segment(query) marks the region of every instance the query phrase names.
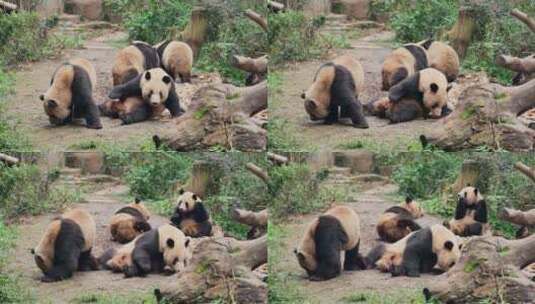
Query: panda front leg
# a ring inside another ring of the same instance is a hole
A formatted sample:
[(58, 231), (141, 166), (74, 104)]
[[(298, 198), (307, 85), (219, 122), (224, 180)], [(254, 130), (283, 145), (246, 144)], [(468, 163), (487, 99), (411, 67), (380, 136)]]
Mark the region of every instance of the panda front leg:
[(99, 267), (98, 262), (94, 256), (92, 254), (90, 249), (89, 251), (83, 252), (80, 255), (78, 263), (78, 270), (81, 271), (85, 271), (98, 270)]
[(151, 259), (150, 254), (146, 250), (140, 249), (135, 249), (132, 255), (132, 265), (126, 267), (124, 272), (126, 278), (131, 277), (138, 276), (143, 277), (150, 273), (151, 269)]
[(363, 113), (363, 108), (361, 104), (357, 101), (352, 101), (347, 107), (348, 113), (350, 116), (354, 127), (357, 128), (367, 129), (369, 126)]
[(177, 117), (183, 114), (185, 112), (180, 108), (179, 99), (179, 98), (176, 92), (174, 84), (173, 84), (170, 89), (169, 95), (166, 101), (165, 102), (165, 106), (170, 112), (172, 117)]
[(338, 115), (339, 107), (336, 105), (331, 104), (329, 107), (329, 112), (327, 116), (324, 120), (324, 124), (329, 125), (330, 125), (337, 122), (338, 120)]
[(362, 270), (366, 269), (366, 264), (363, 257), (359, 254), (359, 249), (360, 241), (354, 248), (345, 252), (344, 266), (344, 270)]
[(100, 113), (98, 108), (95, 104), (95, 103), (91, 101), (91, 103), (87, 104), (86, 109), (85, 117), (84, 117), (86, 121), (86, 126), (87, 128), (96, 129), (101, 129), (102, 125), (100, 119)]

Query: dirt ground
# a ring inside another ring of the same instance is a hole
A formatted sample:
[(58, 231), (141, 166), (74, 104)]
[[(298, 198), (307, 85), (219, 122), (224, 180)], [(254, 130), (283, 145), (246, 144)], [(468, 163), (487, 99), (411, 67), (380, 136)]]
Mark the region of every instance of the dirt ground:
[[(6, 112), (9, 119), (15, 122), (37, 150), (64, 151), (77, 144), (92, 142), (100, 142), (124, 144), (133, 144), (137, 147), (141, 143), (149, 140), (155, 134), (165, 135), (172, 131), (173, 123), (170, 118), (163, 117), (129, 125), (121, 125), (121, 120), (101, 117), (103, 128), (99, 130), (85, 128), (84, 124), (76, 125), (54, 126), (50, 124), (38, 96), (45, 92), (49, 86), (51, 77), (58, 66), (72, 58), (84, 58), (89, 60), (95, 67), (97, 74), (97, 85), (93, 92), (93, 96), (97, 104), (105, 102), (112, 87), (111, 71), (115, 55), (120, 47), (126, 46), (126, 33), (119, 31), (103, 31), (97, 37), (86, 40), (82, 49), (68, 50), (56, 59), (49, 59), (31, 63), (22, 66), (16, 75), (16, 82), (15, 93), (7, 98)], [(193, 84), (176, 84), (177, 93), (181, 99), (181, 106), (187, 106), (188, 101), (182, 97), (192, 94), (192, 90), (200, 83), (211, 82), (213, 78), (203, 76), (192, 79)]]
[[(8, 270), (18, 274), (24, 286), (27, 286), (34, 295), (39, 303), (68, 303), (74, 299), (86, 294), (100, 294), (104, 293), (130, 295), (137, 292), (149, 293), (162, 282), (172, 279), (174, 277), (156, 274), (151, 274), (144, 278), (131, 278), (125, 279), (122, 274), (116, 274), (105, 270), (85, 272), (75, 272), (71, 279), (53, 283), (44, 283), (40, 282), (42, 274), (34, 262), (30, 249), (36, 246), (49, 223), (57, 214), (48, 214), (40, 216), (26, 218), (18, 228), (23, 237), (19, 237), (11, 255), (12, 259), (8, 264)], [(115, 183), (97, 184), (99, 189), (84, 196), (84, 202), (73, 206), (83, 208), (89, 211), (96, 221), (97, 229), (96, 245), (93, 250), (94, 255), (98, 256), (110, 247), (116, 247), (121, 245), (110, 241), (108, 227), (108, 221), (115, 211), (128, 202), (125, 197), (129, 189), (123, 185)], [(153, 214), (149, 220), (152, 226), (158, 226), (169, 221), (166, 218)]]
[[(393, 277), (389, 274), (383, 273), (376, 270), (354, 271), (344, 271), (341, 276), (327, 281), (317, 282), (309, 281), (304, 270), (299, 265), (293, 253), (294, 248), (298, 245), (307, 225), (321, 213), (315, 213), (291, 219), (289, 223), (283, 226), (286, 237), (283, 241), (284, 251), (281, 255), (281, 259), (277, 263), (276, 268), (290, 273), (291, 281), (295, 282), (300, 292), (305, 298), (305, 303), (334, 303), (343, 302), (346, 297), (361, 293), (398, 294), (412, 290), (416, 294), (429, 282), (435, 279), (433, 274), (423, 274), (420, 278)], [(380, 215), (391, 206), (400, 203), (393, 198), (393, 194), (397, 192), (397, 186), (390, 184), (366, 184), (350, 186), (354, 189), (354, 193), (348, 197), (352, 201), (336, 203), (340, 205), (345, 205), (353, 208), (359, 215), (361, 222), (361, 243), (360, 251), (364, 256), (379, 242), (375, 226)], [(424, 217), (417, 220), (420, 225), (425, 226), (441, 222), (440, 219), (426, 214)], [(363, 191), (357, 189), (368, 189)]]
[[(419, 120), (398, 124), (389, 124), (388, 120), (370, 116), (366, 116), (370, 129), (358, 129), (351, 127), (351, 120), (343, 120), (343, 124), (339, 123), (331, 125), (325, 125), (321, 122), (312, 122), (304, 109), (302, 100), (300, 96), (312, 82), (318, 67), (327, 60), (317, 61), (297, 62), (279, 72), (282, 78), (282, 87), (270, 104), (274, 105), (270, 109), (271, 117), (285, 119), (290, 126), (289, 131), (294, 133), (302, 146), (306, 148), (324, 149), (343, 148), (343, 144), (353, 141), (360, 140), (364, 143), (369, 142), (382, 145), (386, 148), (398, 148), (406, 149), (407, 144), (416, 141), (420, 134), (429, 127), (436, 120)], [(393, 37), (391, 32), (380, 32), (358, 39), (349, 39), (350, 49), (336, 50), (330, 59), (343, 54), (351, 54), (362, 64), (365, 72), (365, 90), (358, 96), (361, 103), (366, 104), (387, 95), (387, 92), (381, 91), (381, 70), (384, 59), (392, 50), (389, 42)]]

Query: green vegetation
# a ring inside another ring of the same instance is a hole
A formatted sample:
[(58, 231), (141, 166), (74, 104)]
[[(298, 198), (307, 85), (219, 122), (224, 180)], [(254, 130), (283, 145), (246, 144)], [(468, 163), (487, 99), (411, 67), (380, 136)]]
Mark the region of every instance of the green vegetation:
[[(535, 13), (535, 8), (529, 0), (514, 1), (492, 0), (490, 1), (461, 1), (462, 5), (469, 10), (475, 17), (475, 29), (472, 40), (462, 64), (463, 69), (474, 71), (483, 71), (504, 84), (510, 84), (512, 77), (512, 72), (496, 65), (495, 58), (500, 54), (505, 54), (522, 57), (532, 53), (535, 42), (535, 38), (524, 24), (508, 14), (514, 8), (518, 8), (532, 17)], [(391, 15), (389, 22), (391, 27), (396, 33), (396, 39), (401, 43), (417, 42), (432, 37), (439, 40), (446, 40), (447, 33), (458, 19), (459, 1), (453, 0), (412, 1), (406, 0), (376, 0), (371, 3), (370, 16), (375, 17)]]
[(391, 291), (387, 294), (380, 292), (371, 291), (367, 292), (362, 292), (356, 293), (352, 295), (347, 296), (341, 299), (341, 303), (355, 303), (378, 304), (388, 304), (392, 303), (401, 304), (422, 304), (426, 303), (420, 289), (402, 289), (395, 291)]
[(71, 303), (76, 304), (86, 304), (90, 303), (95, 304), (156, 304), (157, 302), (153, 294), (147, 293), (138, 293), (126, 295), (103, 294), (100, 293), (96, 294), (85, 294), (78, 297), (72, 300)]

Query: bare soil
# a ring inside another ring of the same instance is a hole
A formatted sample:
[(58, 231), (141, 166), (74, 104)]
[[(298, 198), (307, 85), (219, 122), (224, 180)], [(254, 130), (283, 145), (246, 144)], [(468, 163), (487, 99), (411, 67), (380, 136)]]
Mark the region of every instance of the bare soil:
[[(320, 212), (293, 218), (283, 226), (286, 237), (283, 241), (285, 249), (276, 268), (290, 273), (291, 281), (295, 282), (301, 295), (305, 297), (305, 303), (334, 303), (343, 302), (349, 296), (360, 294), (367, 294), (375, 292), (381, 295), (405, 293), (411, 290), (413, 295), (418, 292), (430, 282), (434, 280), (434, 274), (422, 274), (420, 278), (395, 277), (377, 270), (351, 271), (343, 271), (342, 275), (331, 280), (319, 282), (309, 281), (305, 271), (299, 265), (293, 253), (294, 248), (298, 245), (303, 234), (309, 223), (320, 214)], [(336, 205), (345, 205), (354, 209), (359, 215), (361, 222), (361, 236), (360, 251), (365, 256), (379, 241), (376, 229), (377, 220), (382, 213), (391, 206), (400, 203), (392, 197), (397, 191), (397, 186), (391, 184), (373, 183), (366, 183), (350, 186), (354, 191), (347, 202), (337, 202)], [(423, 218), (417, 220), (421, 226), (428, 226), (442, 221), (438, 218), (426, 214)], [(359, 302), (366, 303), (365, 299)]]
[(325, 125), (321, 122), (312, 122), (304, 109), (303, 102), (300, 96), (313, 81), (314, 76), (319, 66), (328, 60), (343, 54), (351, 54), (362, 64), (365, 72), (365, 90), (359, 94), (359, 100), (363, 105), (388, 95), (381, 90), (381, 70), (384, 59), (392, 50), (388, 41), (392, 39), (392, 32), (379, 32), (359, 39), (349, 39), (350, 49), (335, 50), (327, 60), (318, 60), (295, 63), (280, 71), (282, 79), (282, 86), (275, 96), (274, 100), (270, 101), (272, 117), (286, 120), (291, 127), (286, 131), (293, 133), (304, 148), (322, 149), (343, 148), (343, 144), (360, 140), (365, 144), (370, 142), (381, 145), (387, 149), (406, 149), (407, 144), (416, 142), (418, 138), (435, 120), (425, 120), (421, 119), (399, 124), (389, 124), (388, 120), (370, 116), (366, 116), (370, 129), (359, 129), (351, 127), (351, 121), (347, 119), (332, 125)]
[[(84, 272), (75, 272), (71, 279), (53, 283), (43, 283), (39, 280), (43, 275), (34, 262), (30, 249), (36, 246), (49, 222), (60, 213), (25, 218), (18, 228), (21, 235), (17, 240), (16, 245), (12, 252), (11, 259), (8, 264), (8, 270), (18, 274), (22, 282), (35, 296), (38, 303), (68, 303), (82, 295), (97, 294), (130, 295), (137, 292), (142, 293), (148, 293), (165, 281), (173, 279), (173, 277), (157, 274), (151, 274), (144, 278), (131, 278), (125, 279), (122, 274), (115, 274), (110, 271), (103, 270)], [(100, 190), (85, 195), (84, 202), (73, 206), (83, 208), (91, 213), (96, 222), (97, 228), (96, 244), (92, 252), (97, 257), (109, 248), (121, 246), (111, 241), (108, 226), (108, 221), (115, 211), (130, 202), (125, 198), (129, 188), (118, 183), (105, 183), (96, 185)], [(166, 218), (153, 214), (149, 221), (154, 228), (169, 221)]]

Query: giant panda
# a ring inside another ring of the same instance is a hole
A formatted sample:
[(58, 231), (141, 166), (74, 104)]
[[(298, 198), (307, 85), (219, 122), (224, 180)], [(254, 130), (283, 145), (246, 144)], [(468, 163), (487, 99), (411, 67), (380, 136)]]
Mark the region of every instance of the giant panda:
[(196, 237), (211, 236), (212, 234), (212, 225), (210, 221), (209, 215), (200, 197), (192, 192), (181, 189), (180, 190), (176, 208), (170, 220), (172, 224), (178, 228), (188, 236), (198, 238)]
[(425, 49), (421, 46), (416, 44), (407, 44), (402, 47), (394, 50), (384, 60), (382, 68), (382, 90), (386, 91), (406, 78), (411, 76), (419, 71), (429, 67), (427, 53)]
[(75, 271), (98, 270), (98, 264), (91, 252), (95, 243), (96, 229), (96, 225), (91, 215), (86, 211), (80, 208), (76, 208), (66, 212), (60, 217), (53, 220), (49, 225), (39, 243), (32, 251), (36, 264), (40, 268), (44, 275), (40, 280), (44, 282), (53, 282), (70, 278)]
[(181, 82), (191, 82), (191, 72), (193, 64), (193, 52), (190, 46), (184, 42), (167, 40), (155, 45), (158, 54), (161, 60), (161, 64), (165, 71), (177, 81), (180, 77)]
[(136, 77), (140, 74), (149, 69), (160, 67), (160, 58), (157, 51), (150, 45), (144, 42), (137, 41), (132, 44), (120, 50), (116, 55), (112, 70), (113, 86), (117, 86), (125, 83)]
[(479, 190), (475, 187), (469, 185), (462, 189), (458, 194), (458, 201), (456, 207), (454, 218), (448, 222), (444, 223), (451, 231), (457, 235), (465, 237), (475, 235), (482, 235), (490, 231), (490, 227), (487, 223), (488, 219), (486, 203)]
[(377, 268), (384, 272), (389, 272), (394, 276), (401, 276), (418, 277), (422, 273), (429, 273), (436, 266), (443, 271), (448, 271), (460, 259), (460, 248), (457, 237), (449, 230), (445, 227), (439, 224), (433, 225), (413, 232), (393, 244), (386, 244), (382, 243), (373, 248), (367, 256), (366, 261), (370, 268)]
[(366, 269), (366, 265), (364, 260), (359, 253), (360, 235), (360, 221), (358, 215), (353, 209), (343, 206), (337, 206), (330, 209), (311, 223), (306, 230), (298, 248), (293, 251), (300, 265), (307, 273), (310, 279), (314, 281), (331, 279), (341, 274), (341, 251), (345, 251), (345, 256), (343, 269), (348, 270)]
[(364, 74), (362, 67), (359, 62), (348, 55), (343, 55), (328, 63), (322, 65), (315, 75), (313, 84), (300, 96), (304, 99), (305, 110), (313, 121), (320, 120), (324, 120), (325, 124), (331, 124), (338, 121), (340, 107), (342, 117), (350, 117), (354, 127), (361, 128), (368, 128), (368, 124), (364, 116), (362, 106), (358, 99), (358, 95), (362, 90), (363, 86)]
[(165, 106), (170, 112), (172, 117), (179, 117), (183, 112), (180, 106), (178, 96), (176, 92), (174, 83), (171, 77), (161, 68), (155, 68), (146, 71), (126, 83), (113, 88), (109, 95), (110, 99), (118, 99), (122, 100), (134, 96), (140, 97), (152, 107)]
[(56, 125), (63, 125), (69, 123), (74, 119), (79, 118), (85, 119), (87, 128), (98, 129), (102, 128), (99, 116), (99, 110), (94, 101), (92, 95), (93, 90), (96, 83), (96, 73), (94, 68), (88, 60), (79, 58), (71, 60), (63, 64), (54, 72), (50, 86), (47, 91), (39, 96), (40, 99), (43, 103), (44, 111), (49, 117), (50, 123)]
[(413, 220), (423, 216), (424, 215), (420, 207), (417, 202), (408, 197), (407, 196), (404, 203), (402, 203), (397, 206), (392, 207), (386, 210), (380, 217), (376, 228), (378, 234), (382, 240), (392, 243), (401, 239), (413, 231), (418, 230), (422, 228)]
[(404, 121), (419, 117), (424, 117), (425, 115), (424, 110), (420, 102), (414, 98), (403, 98), (395, 103), (391, 102), (388, 97), (384, 97), (371, 102), (366, 105), (367, 114), (379, 117), (389, 119), (391, 123), (395, 123)]
[[(438, 118), (446, 116), (451, 112), (447, 106), (448, 98), (447, 92), (449, 88), (445, 75), (441, 72), (433, 68), (428, 68), (422, 70), (407, 78), (389, 89), (389, 101), (395, 104), (398, 103), (403, 99), (414, 99), (420, 103), (424, 113), (424, 117)], [(403, 108), (395, 107), (396, 111), (391, 111), (391, 115), (390, 119), (392, 123), (396, 123), (408, 121), (415, 119), (418, 112), (412, 107)]]
[(109, 100), (99, 105), (100, 114), (112, 118), (120, 118), (123, 124), (130, 124), (151, 119), (155, 119), (163, 115), (166, 108), (164, 104), (160, 104), (153, 106), (147, 103), (139, 96), (131, 96), (121, 100)]
[(425, 48), (427, 52), (429, 62), (429, 66), (438, 70), (444, 73), (449, 83), (456, 80), (459, 73), (460, 61), (458, 55), (454, 49), (446, 43), (438, 41), (433, 41), (433, 39), (429, 39), (418, 43), (418, 44)]
[(142, 204), (137, 197), (134, 202), (129, 204), (115, 212), (110, 221), (109, 227), (112, 240), (121, 243), (126, 243), (134, 239), (138, 235), (151, 229), (148, 219), (150, 218), (150, 213), (143, 203)]
[(150, 273), (173, 273), (183, 271), (191, 258), (191, 253), (190, 238), (185, 236), (183, 232), (168, 223), (146, 232), (136, 238), (118, 249), (109, 249), (99, 258), (99, 262), (106, 268), (116, 272), (122, 271), (126, 277), (145, 276)]

